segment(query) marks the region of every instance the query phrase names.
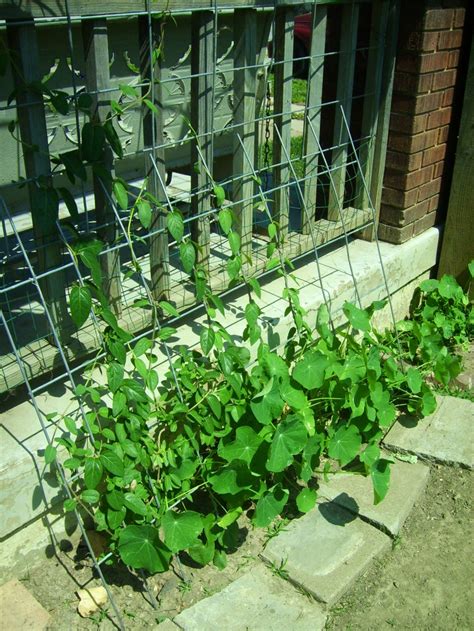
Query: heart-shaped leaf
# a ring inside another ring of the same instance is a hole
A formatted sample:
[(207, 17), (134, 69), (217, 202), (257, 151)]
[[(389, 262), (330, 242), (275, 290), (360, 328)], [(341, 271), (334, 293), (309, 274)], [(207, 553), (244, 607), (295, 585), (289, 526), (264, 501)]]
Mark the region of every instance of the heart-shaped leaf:
[(171, 553), (165, 545), (160, 541), (157, 528), (146, 525), (130, 525), (121, 531), (118, 542), (118, 551), (123, 562), (127, 565), (135, 569), (144, 569), (151, 573), (163, 572), (168, 569)]
[(187, 548), (197, 543), (197, 539), (203, 529), (203, 521), (202, 517), (199, 513), (192, 511), (187, 511), (180, 513), (169, 510), (163, 517), (161, 524), (163, 528), (165, 545), (174, 553)]

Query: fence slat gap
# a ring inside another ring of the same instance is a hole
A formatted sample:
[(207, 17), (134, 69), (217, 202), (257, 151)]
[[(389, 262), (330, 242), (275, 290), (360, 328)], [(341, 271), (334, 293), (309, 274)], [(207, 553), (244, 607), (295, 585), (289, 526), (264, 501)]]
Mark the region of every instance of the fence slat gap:
[(340, 107), (344, 109), (345, 116), (349, 122), (351, 115), (358, 26), (359, 5), (353, 4), (347, 4), (342, 7), (342, 16), (339, 59), (338, 64), (337, 97), (338, 105), (336, 103), (333, 143), (332, 161), (331, 165), (333, 185), (330, 189), (328, 203), (328, 220), (337, 221), (344, 204), (344, 199), (349, 136)]

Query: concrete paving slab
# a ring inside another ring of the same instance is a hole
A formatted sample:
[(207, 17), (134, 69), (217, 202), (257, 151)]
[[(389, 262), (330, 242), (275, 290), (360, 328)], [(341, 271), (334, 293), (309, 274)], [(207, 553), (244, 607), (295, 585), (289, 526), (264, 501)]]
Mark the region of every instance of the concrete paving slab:
[(372, 478), (363, 476), (343, 473), (331, 476), (327, 483), (322, 481), (319, 486), (319, 495), (358, 515), (390, 535), (397, 535), (413, 506), (425, 488), (429, 475), (429, 467), (420, 463), (413, 464), (398, 461), (391, 465), (391, 474), (390, 487), (387, 495), (381, 503), (374, 505)]
[(319, 604), (310, 600), (296, 591), (293, 585), (281, 578), (275, 576), (262, 564), (255, 567), (219, 593), (205, 599), (178, 615), (174, 621), (185, 631), (316, 631), (324, 629), (326, 616)]
[(30, 631), (41, 631), (48, 626), (50, 619), (50, 615), (23, 585), (19, 580), (12, 580), (0, 586), (0, 603), (1, 621), (0, 628), (10, 631), (23, 631), (27, 629)]
[(391, 450), (412, 453), (422, 458), (447, 464), (463, 466), (470, 469), (474, 469), (474, 404), (468, 400), (449, 396), (439, 396), (438, 401), (438, 408), (433, 414), (417, 422), (413, 419), (407, 417), (399, 420), (388, 433), (384, 440), (384, 446)]
[(318, 507), (300, 519), (293, 521), (284, 532), (270, 540), (261, 556), (265, 561), (278, 567), (283, 567), (293, 582), (301, 586), (317, 599), (330, 605), (337, 601), (359, 575), (363, 572), (373, 559), (390, 545), (389, 537), (343, 508), (332, 502), (321, 502)]

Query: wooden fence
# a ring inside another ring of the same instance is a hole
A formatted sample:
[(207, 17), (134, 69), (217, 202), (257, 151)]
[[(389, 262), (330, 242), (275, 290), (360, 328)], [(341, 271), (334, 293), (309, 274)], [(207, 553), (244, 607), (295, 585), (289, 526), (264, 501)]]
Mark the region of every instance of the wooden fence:
[[(308, 71), (305, 102), (296, 113), (292, 98), (295, 10), (300, 4), (292, 1), (163, 2), (116, 0), (106, 2), (71, 0), (44, 1), (0, 0), (0, 20), (4, 20), (2, 37), (9, 64), (0, 88), (0, 189), (3, 235), (1, 305), (29, 378), (55, 368), (58, 349), (51, 345), (51, 325), (55, 328), (68, 358), (81, 356), (99, 344), (93, 325), (72, 333), (67, 307), (68, 289), (79, 273), (67, 253), (66, 205), (61, 202), (52, 211), (54, 220), (47, 222), (37, 212), (38, 183), (52, 181), (59, 187), (66, 175), (54, 165), (54, 156), (75, 147), (82, 123), (90, 115), (103, 118), (114, 100), (125, 113), (117, 117), (116, 129), (125, 150), (121, 159), (106, 151), (102, 167), (139, 190), (146, 173), (151, 173), (148, 183), (158, 202), (150, 228), (140, 231), (139, 254), (147, 269), (146, 280), (155, 297), (172, 301), (180, 311), (196, 303), (178, 259), (177, 248), (165, 229), (166, 214), (174, 206), (182, 207), (201, 262), (207, 266), (215, 289), (226, 289), (225, 263), (230, 251), (217, 226), (212, 187), (218, 181), (235, 216), (249, 275), (264, 272), (268, 240), (258, 207), (262, 197), (270, 199), (271, 214), (278, 220), (288, 258), (295, 258), (333, 240), (356, 232), (371, 239), (380, 202), (393, 74), (397, 24), (397, 0), (322, 0), (312, 5), (310, 47), (306, 52)], [(108, 245), (100, 256), (105, 288), (123, 325), (135, 332), (148, 325), (147, 313), (131, 307), (142, 292), (128, 268), (126, 235), (122, 229), (128, 213), (117, 207), (98, 177), (88, 176), (72, 188), (79, 211), (77, 229), (83, 234), (97, 234)], [(76, 107), (62, 118), (48, 108), (34, 86), (47, 76), (50, 86), (64, 90)], [(1, 344), (0, 392), (16, 387), (23, 381), (11, 349)], [(139, 92), (152, 84), (153, 107), (128, 107), (126, 85)], [(82, 91), (93, 95), (92, 114), (86, 114), (78, 104)], [(302, 140), (295, 141), (295, 126), (302, 117)], [(43, 299), (35, 294), (34, 275), (38, 279)], [(155, 60), (153, 51), (161, 45), (165, 53)], [(270, 38), (273, 61), (269, 62), (267, 50)], [(17, 129), (12, 133), (11, 120), (17, 119)]]

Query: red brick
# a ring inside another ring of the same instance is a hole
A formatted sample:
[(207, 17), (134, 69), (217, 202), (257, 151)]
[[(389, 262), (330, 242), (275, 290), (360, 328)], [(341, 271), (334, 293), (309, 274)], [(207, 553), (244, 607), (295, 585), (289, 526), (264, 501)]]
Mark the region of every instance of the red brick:
[(423, 152), (419, 152), (415, 154), (408, 154), (399, 152), (387, 151), (386, 160), (386, 167), (390, 169), (411, 172), (419, 169), (422, 165)]
[(443, 94), (443, 97), (442, 106), (445, 107), (452, 105), (454, 98), (454, 88), (449, 88), (451, 89), (447, 89)]
[(413, 225), (413, 229), (412, 236), (416, 236), (422, 233), (432, 227), (436, 224), (436, 212), (431, 212), (415, 222)]
[(389, 188), (384, 185), (382, 192), (382, 201), (388, 205), (394, 206), (403, 209), (409, 207), (416, 203), (417, 195), (417, 190), (415, 189), (411, 191), (401, 191)]
[(432, 212), (437, 210), (438, 209), (439, 199), (440, 195), (436, 195), (428, 199), (429, 203), (429, 207), (428, 212)]
[(453, 49), (461, 48), (460, 47), (462, 43), (463, 33), (462, 28), (457, 30), (447, 31), (442, 32), (439, 36), (438, 46), (438, 50)]
[(455, 10), (455, 15), (453, 23), (453, 27), (456, 28), (461, 28), (464, 26), (465, 18), (465, 12), (466, 12), (465, 8), (459, 8)]
[(421, 133), (414, 135), (408, 135), (393, 133), (393, 132), (389, 134), (388, 145), (389, 149), (409, 153), (417, 153), (417, 152), (430, 147), (436, 144), (438, 136), (438, 130), (432, 130), (427, 133)]
[(420, 187), (431, 180), (433, 168), (431, 165), (417, 171), (409, 173), (400, 173), (395, 171), (385, 170), (384, 183), (391, 188), (397, 188), (401, 190), (410, 190), (417, 187)]
[(433, 75), (429, 74), (412, 74), (400, 72), (396, 72), (394, 79), (394, 91), (401, 93), (418, 94), (422, 94), (430, 91), (432, 88)]
[(415, 53), (402, 53), (397, 56), (396, 67), (397, 71), (412, 73), (418, 73), (420, 65), (420, 56)]
[(423, 159), (422, 166), (424, 167), (428, 165), (432, 165), (443, 160), (445, 156), (446, 152), (446, 146), (444, 143), (443, 145), (439, 145), (426, 150), (423, 153)]
[(440, 128), (438, 132), (438, 135), (437, 144), (442, 144), (448, 141), (450, 127), (451, 126), (447, 125), (445, 126)]
[(456, 51), (451, 51), (449, 54), (449, 60), (447, 66), (447, 68), (457, 68), (459, 64), (459, 58), (460, 54), (459, 50), (454, 50)]
[(454, 10), (450, 9), (449, 10), (443, 9), (431, 9), (426, 11), (424, 23), (425, 30), (433, 30), (450, 29), (454, 20)]
[(419, 71), (422, 73), (435, 72), (433, 71), (443, 70), (449, 66), (451, 53), (447, 51), (443, 51), (434, 53), (422, 54), (420, 57), (420, 62)]
[(434, 179), (436, 179), (442, 176), (444, 171), (445, 162), (443, 161), (438, 163), (434, 165), (433, 178)]
[(413, 228), (414, 224), (410, 224), (401, 228), (397, 227), (390, 226), (380, 223), (378, 229), (378, 236), (380, 240), (398, 245), (405, 242), (413, 236)]
[(446, 108), (439, 110), (435, 112), (431, 112), (428, 117), (427, 130), (441, 127), (450, 123), (451, 117), (452, 107), (446, 107)]
[(425, 215), (428, 211), (430, 203), (430, 199), (405, 209), (400, 209), (384, 205), (381, 206), (380, 215), (380, 222), (387, 224), (401, 227), (412, 223)]
[(439, 193), (441, 188), (441, 178), (438, 178), (427, 183), (422, 186), (418, 189), (418, 197), (417, 201), (420, 202), (425, 200)]
[(392, 106), (397, 112), (413, 114), (420, 114), (437, 110), (441, 106), (443, 98), (443, 94), (439, 92), (422, 95), (414, 97), (410, 97), (403, 95), (394, 95), (392, 101)]
[(432, 77), (432, 90), (443, 90), (447, 88), (455, 85), (456, 81), (457, 71), (454, 69), (450, 70), (446, 70), (439, 72), (435, 73)]
[(417, 134), (425, 130), (428, 118), (428, 114), (424, 114), (415, 116), (411, 116), (392, 111), (390, 119), (390, 130), (402, 132), (408, 134)]

